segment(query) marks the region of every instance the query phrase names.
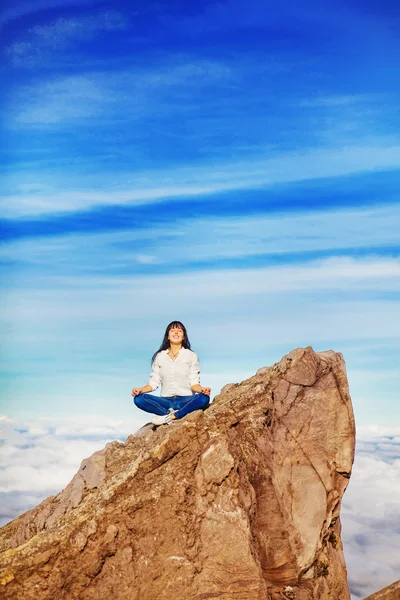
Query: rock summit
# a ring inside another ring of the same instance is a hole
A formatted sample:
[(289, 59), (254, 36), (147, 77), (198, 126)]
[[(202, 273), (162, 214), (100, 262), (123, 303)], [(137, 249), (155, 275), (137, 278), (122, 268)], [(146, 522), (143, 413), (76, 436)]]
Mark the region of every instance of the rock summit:
[(195, 411), (183, 419), (158, 428), (147, 425), (122, 443), (113, 442), (83, 461), (79, 471), (65, 489), (3, 527), (0, 539), (0, 597), (9, 600), (205, 600), (350, 600), (341, 539), (340, 509), (342, 497), (348, 484), (354, 456), (355, 427), (343, 356), (332, 351), (316, 353), (310, 347), (295, 349), (274, 366), (260, 368), (256, 375), (241, 383), (226, 385), (205, 412)]

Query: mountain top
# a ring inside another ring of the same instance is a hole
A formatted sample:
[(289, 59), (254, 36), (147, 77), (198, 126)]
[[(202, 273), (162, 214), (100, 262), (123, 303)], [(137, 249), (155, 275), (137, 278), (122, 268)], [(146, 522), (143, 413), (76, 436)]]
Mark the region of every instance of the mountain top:
[(341, 540), (340, 503), (351, 473), (355, 443), (355, 427), (343, 356), (332, 351), (316, 353), (309, 347), (294, 350), (273, 367), (264, 367), (245, 382), (225, 386), (206, 411), (197, 411), (170, 425), (156, 428), (148, 425), (128, 437), (125, 443), (113, 442), (84, 461), (67, 488), (3, 527), (0, 536), (0, 598), (19, 600), (183, 600), (240, 600), (315, 599), (350, 600)]

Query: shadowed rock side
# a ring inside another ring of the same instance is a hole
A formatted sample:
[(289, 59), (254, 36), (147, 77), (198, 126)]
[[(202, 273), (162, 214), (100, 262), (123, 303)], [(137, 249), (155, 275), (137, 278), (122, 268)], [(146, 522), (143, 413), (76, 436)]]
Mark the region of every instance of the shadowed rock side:
[(310, 348), (294, 350), (271, 368), (263, 368), (247, 381), (225, 387), (206, 412), (197, 411), (181, 420), (155, 430), (147, 425), (122, 443), (113, 442), (83, 462), (77, 475), (62, 492), (2, 528), (0, 598), (24, 600), (207, 600), (275, 600), (283, 598), (349, 600), (349, 594), (340, 533), (340, 503), (351, 473), (355, 441), (355, 428), (343, 357), (331, 351), (316, 353)]
[(400, 580), (367, 597), (365, 600), (400, 600)]

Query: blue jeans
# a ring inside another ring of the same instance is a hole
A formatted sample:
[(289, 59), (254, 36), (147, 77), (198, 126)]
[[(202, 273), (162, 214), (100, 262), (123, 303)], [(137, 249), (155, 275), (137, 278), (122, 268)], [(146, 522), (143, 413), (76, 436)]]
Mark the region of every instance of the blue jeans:
[(147, 412), (159, 415), (165, 415), (169, 413), (169, 409), (171, 408), (176, 411), (175, 416), (178, 420), (191, 412), (200, 409), (205, 409), (209, 404), (209, 396), (202, 393), (196, 393), (190, 396), (159, 397), (151, 394), (146, 393), (144, 394), (139, 394), (132, 399), (137, 407)]

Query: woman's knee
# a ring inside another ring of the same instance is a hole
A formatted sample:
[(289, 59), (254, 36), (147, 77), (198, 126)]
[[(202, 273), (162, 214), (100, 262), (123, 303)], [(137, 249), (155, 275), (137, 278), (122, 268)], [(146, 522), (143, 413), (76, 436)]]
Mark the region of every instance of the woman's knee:
[(142, 408), (144, 400), (143, 395), (144, 394), (139, 394), (133, 398), (133, 401), (135, 405), (139, 408)]
[(210, 397), (205, 394), (201, 393), (199, 393), (199, 400), (201, 403), (201, 404), (200, 408), (203, 409), (207, 407), (209, 405), (210, 401)]

